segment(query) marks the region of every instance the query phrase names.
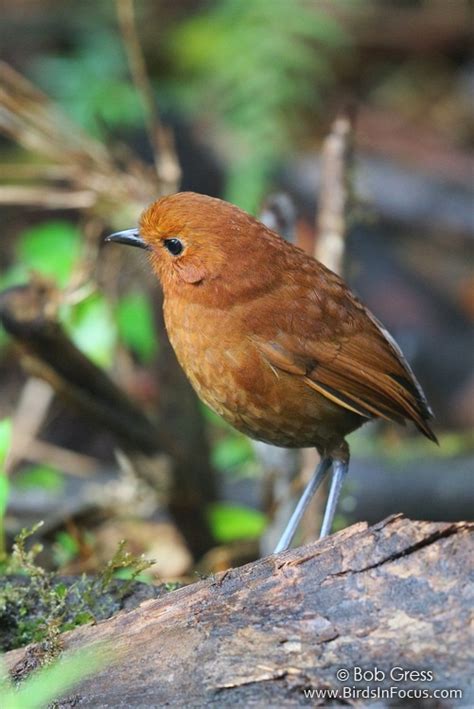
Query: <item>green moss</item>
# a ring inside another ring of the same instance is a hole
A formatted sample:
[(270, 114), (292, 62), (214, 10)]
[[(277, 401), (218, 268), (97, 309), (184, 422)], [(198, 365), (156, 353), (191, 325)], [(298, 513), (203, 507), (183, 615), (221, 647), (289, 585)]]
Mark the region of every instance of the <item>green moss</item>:
[[(15, 540), (12, 551), (3, 564), (0, 576), (0, 650), (4, 651), (33, 642), (42, 643), (49, 660), (60, 651), (60, 633), (83, 624), (108, 618), (124, 607), (124, 602), (138, 586), (149, 590), (144, 597), (152, 597), (160, 594), (160, 589), (135, 583), (136, 579), (154, 563), (141, 557), (135, 557), (125, 550), (125, 541), (120, 542), (116, 552), (99, 575), (92, 577), (59, 577), (56, 573), (47, 571), (37, 563), (37, 557), (43, 547), (38, 543), (27, 546), (28, 541), (42, 524), (38, 524), (32, 530), (22, 530)], [(116, 573), (127, 571), (127, 580), (116, 579)]]

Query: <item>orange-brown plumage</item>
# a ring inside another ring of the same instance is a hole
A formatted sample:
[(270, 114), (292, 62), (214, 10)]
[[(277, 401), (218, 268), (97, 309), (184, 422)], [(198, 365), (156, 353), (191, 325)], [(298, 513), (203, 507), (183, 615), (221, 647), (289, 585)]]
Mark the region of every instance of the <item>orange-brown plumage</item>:
[[(339, 277), (238, 208), (220, 200), (192, 193), (180, 193), (160, 199), (142, 214), (139, 234), (149, 247), (152, 265), (163, 286), (165, 323), (179, 361), (202, 400), (234, 426), (252, 437), (274, 444), (291, 447), (316, 446), (322, 454), (330, 455), (341, 446), (345, 436), (370, 418), (379, 417), (401, 423), (410, 419), (429, 439), (436, 440), (428, 422), (432, 415), (421, 389), (398, 347), (368, 310), (354, 296)], [(184, 249), (176, 256), (168, 252), (165, 241), (178, 238)]]
[(330, 532), (340, 490), (348, 468), (348, 448), (344, 437), (370, 418), (378, 417), (402, 423), (410, 419), (430, 440), (437, 440), (428, 423), (432, 415), (421, 389), (397, 345), (369, 311), (354, 296), (339, 277), (238, 208), (220, 200), (192, 193), (180, 193), (159, 199), (143, 213), (139, 230), (131, 229), (111, 235), (108, 239), (148, 249), (153, 267), (163, 287), (165, 325), (179, 361), (202, 400), (234, 426), (255, 439), (286, 447), (316, 446), (323, 458), (308, 484), (276, 548), (277, 552), (289, 547), (307, 504), (332, 465), (333, 473), (320, 536)]

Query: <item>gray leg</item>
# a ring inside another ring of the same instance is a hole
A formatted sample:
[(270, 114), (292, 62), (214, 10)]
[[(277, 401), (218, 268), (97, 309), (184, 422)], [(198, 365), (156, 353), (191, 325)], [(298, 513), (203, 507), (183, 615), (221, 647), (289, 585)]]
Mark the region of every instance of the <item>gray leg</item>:
[(305, 489), (274, 551), (275, 554), (288, 549), (296, 532), (298, 526), (309, 503), (317, 490), (323, 481), (330, 467), (332, 462), (330, 458), (323, 458), (320, 462), (314, 474)]
[(348, 461), (334, 460), (333, 463), (333, 470), (331, 484), (320, 534), (320, 539), (330, 534), (332, 527), (333, 520), (343, 483), (348, 470)]

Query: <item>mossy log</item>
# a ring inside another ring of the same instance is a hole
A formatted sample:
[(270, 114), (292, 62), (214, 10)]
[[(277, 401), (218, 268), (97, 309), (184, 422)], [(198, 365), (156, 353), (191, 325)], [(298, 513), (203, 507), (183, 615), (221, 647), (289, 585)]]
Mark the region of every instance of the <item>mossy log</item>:
[[(473, 587), (469, 582), (473, 556), (472, 535), (474, 524), (418, 522), (395, 515), (369, 528), (362, 522), (319, 542), (251, 563), (170, 593), (160, 599), (145, 601), (136, 609), (91, 626), (83, 627), (64, 635), (64, 649), (76, 649), (100, 640), (108, 643), (115, 660), (106, 669), (84, 681), (58, 706), (65, 707), (256, 706), (414, 706), (433, 707), (472, 706), (472, 637), (469, 632)], [(27, 665), (28, 648), (7, 653), (6, 660), (14, 674)], [(398, 687), (392, 697), (382, 694), (380, 698), (357, 695), (354, 689), (380, 691)], [(434, 698), (435, 690), (461, 690), (463, 697)], [(329, 695), (311, 698), (310, 691), (330, 690), (339, 692), (339, 700)], [(399, 690), (426, 692), (424, 701), (410, 699)], [(413, 673), (405, 681), (401, 678), (405, 671)], [(362, 670), (370, 673), (358, 682)]]

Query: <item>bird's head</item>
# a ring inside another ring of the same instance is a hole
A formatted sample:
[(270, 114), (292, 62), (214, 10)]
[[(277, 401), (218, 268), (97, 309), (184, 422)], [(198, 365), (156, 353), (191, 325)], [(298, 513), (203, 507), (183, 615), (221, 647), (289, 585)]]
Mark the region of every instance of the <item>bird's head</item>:
[(214, 293), (232, 290), (235, 297), (239, 291), (258, 288), (264, 282), (268, 285), (275, 276), (275, 253), (281, 250), (280, 242), (284, 243), (280, 238), (255, 219), (239, 208), (222, 200), (190, 192), (183, 192), (163, 197), (155, 202), (143, 212), (138, 228), (118, 232), (107, 237), (106, 241), (120, 242), (147, 250), (153, 267), (162, 284), (165, 294), (180, 288), (197, 296), (197, 285), (201, 295), (209, 285)]

